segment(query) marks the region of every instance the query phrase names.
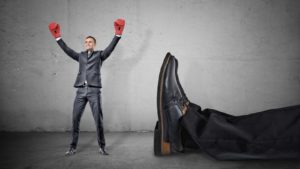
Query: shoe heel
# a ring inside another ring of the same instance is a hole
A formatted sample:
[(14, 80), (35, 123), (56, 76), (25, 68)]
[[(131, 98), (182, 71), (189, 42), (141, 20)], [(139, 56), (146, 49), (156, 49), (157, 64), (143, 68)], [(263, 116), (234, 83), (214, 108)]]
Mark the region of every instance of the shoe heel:
[(157, 156), (167, 155), (171, 154), (170, 143), (164, 141), (162, 137), (162, 133), (159, 121), (157, 121), (154, 132), (154, 155)]

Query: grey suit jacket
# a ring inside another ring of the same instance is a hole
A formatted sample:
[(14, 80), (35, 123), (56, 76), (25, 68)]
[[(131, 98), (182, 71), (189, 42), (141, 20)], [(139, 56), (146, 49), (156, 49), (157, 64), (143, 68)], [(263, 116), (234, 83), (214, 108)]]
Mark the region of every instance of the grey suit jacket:
[(74, 86), (76, 88), (83, 86), (86, 79), (88, 85), (92, 87), (96, 87), (100, 88), (102, 87), (101, 80), (101, 75), (100, 70), (103, 62), (109, 57), (111, 53), (114, 49), (121, 37), (114, 36), (113, 40), (111, 42), (108, 46), (108, 47), (103, 50), (97, 51), (93, 51), (91, 55), (88, 58), (88, 54), (87, 51), (83, 51), (79, 53), (75, 52), (74, 50), (67, 46), (65, 42), (61, 39), (60, 38), (57, 42), (64, 52), (73, 59), (79, 62), (79, 70)]

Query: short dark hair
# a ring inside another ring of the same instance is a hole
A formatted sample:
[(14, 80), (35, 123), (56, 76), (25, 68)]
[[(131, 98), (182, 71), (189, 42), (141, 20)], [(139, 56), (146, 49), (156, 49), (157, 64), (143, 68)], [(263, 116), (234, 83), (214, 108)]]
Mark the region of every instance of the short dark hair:
[(96, 45), (96, 39), (92, 36), (88, 36), (84, 39), (91, 38), (94, 40), (94, 41)]

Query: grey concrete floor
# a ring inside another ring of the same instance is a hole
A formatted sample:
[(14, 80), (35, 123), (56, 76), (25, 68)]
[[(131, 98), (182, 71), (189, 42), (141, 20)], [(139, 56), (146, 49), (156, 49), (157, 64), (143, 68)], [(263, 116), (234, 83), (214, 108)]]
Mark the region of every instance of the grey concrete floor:
[(0, 134), (0, 146), (1, 150), (0, 157), (0, 169), (34, 169), (36, 168), (41, 169), (46, 168), (53, 169), (68, 168), (85, 169), (92, 168), (111, 169), (115, 168), (130, 169), (144, 169), (153, 168), (158, 169), (163, 168), (165, 169), (170, 168), (174, 169), (178, 168), (191, 169), (195, 168), (200, 169), (296, 169), (300, 168), (300, 162), (293, 160), (253, 161), (218, 161), (197, 150), (192, 150), (182, 153), (169, 156), (159, 157), (154, 156), (153, 151), (153, 132), (132, 132), (106, 133), (107, 149), (110, 154), (109, 156), (102, 156), (98, 154), (98, 148), (96, 138), (96, 133), (92, 132), (80, 132), (77, 154), (70, 157), (63, 156), (68, 147), (70, 139), (70, 133), (44, 133), (40, 132), (22, 133), (8, 133), (4, 132)]

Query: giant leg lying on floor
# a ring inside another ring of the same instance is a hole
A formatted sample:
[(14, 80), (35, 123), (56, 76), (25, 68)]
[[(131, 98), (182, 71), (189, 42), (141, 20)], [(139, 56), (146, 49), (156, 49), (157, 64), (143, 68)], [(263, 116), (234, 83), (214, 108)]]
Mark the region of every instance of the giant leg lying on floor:
[(181, 151), (186, 147), (191, 146), (182, 144), (182, 130), (189, 135), (184, 142), (196, 144), (202, 151), (207, 153), (213, 157), (220, 160), (262, 159), (281, 159), (300, 158), (300, 105), (281, 108), (272, 109), (241, 116), (235, 116), (212, 109), (206, 109), (202, 110), (200, 106), (189, 101), (184, 92), (179, 81), (177, 73), (178, 63), (175, 57), (168, 53), (161, 69), (158, 87), (158, 112), (159, 120), (156, 126), (154, 140), (155, 155), (163, 155), (173, 153), (177, 151)]

